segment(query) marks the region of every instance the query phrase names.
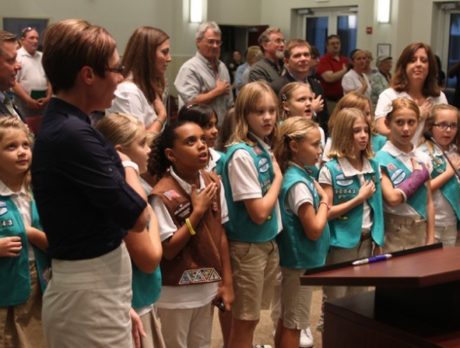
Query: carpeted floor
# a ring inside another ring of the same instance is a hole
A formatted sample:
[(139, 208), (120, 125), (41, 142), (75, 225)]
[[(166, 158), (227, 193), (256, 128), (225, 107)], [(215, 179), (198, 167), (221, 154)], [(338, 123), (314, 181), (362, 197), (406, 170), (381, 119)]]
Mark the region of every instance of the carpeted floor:
[[(273, 337), (273, 333), (274, 329), (269, 310), (262, 311), (260, 322), (256, 330), (254, 341), (254, 344), (270, 344), (274, 348)], [(315, 288), (313, 294), (311, 316), (311, 330), (314, 337), (314, 348), (322, 348), (322, 343), (321, 334), (316, 329), (316, 325), (319, 320), (322, 295), (322, 291), (320, 287)], [(212, 341), (211, 348), (222, 348), (222, 337), (219, 322), (217, 316), (217, 311), (216, 309), (213, 325)]]

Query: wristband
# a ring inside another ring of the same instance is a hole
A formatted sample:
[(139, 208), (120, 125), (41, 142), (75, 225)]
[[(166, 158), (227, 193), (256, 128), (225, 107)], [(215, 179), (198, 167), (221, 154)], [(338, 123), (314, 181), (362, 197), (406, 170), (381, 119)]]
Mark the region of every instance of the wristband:
[(186, 217), (185, 222), (187, 227), (190, 234), (191, 235), (193, 236), (196, 235), (196, 232), (193, 227), (188, 217), (187, 219)]
[(123, 167), (126, 168), (130, 167), (131, 168), (135, 170), (138, 175), (139, 175), (139, 166), (134, 162), (130, 160), (123, 160), (122, 163)]
[(322, 200), (319, 204), (319, 205), (323, 204), (326, 205), (328, 211), (329, 211), (331, 207), (330, 206), (327, 202), (323, 201)]

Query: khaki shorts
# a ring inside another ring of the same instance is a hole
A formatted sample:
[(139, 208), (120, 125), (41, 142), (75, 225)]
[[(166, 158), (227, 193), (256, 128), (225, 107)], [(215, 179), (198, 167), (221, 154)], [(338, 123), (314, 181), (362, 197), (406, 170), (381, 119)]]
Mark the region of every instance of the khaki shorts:
[(384, 213), (385, 228), (385, 242), (383, 248), (383, 252), (386, 253), (418, 247), (426, 244), (426, 235), (427, 227), (426, 220), (419, 216), (401, 216), (388, 213)]
[(313, 287), (301, 286), (300, 283), (300, 276), (304, 274), (305, 270), (292, 269), (281, 267), (282, 276), (281, 297), (281, 302), (282, 312), (281, 317), (284, 327), (290, 329), (295, 329), (299, 330), (306, 329), (310, 326), (309, 321)]
[(456, 246), (457, 238), (457, 227), (458, 226), (455, 225), (451, 226), (435, 226), (435, 241), (438, 242), (442, 242), (444, 247), (452, 247)]
[[(38, 280), (36, 268), (34, 262), (29, 262), (29, 267), (31, 282), (31, 294), (26, 302), (19, 305), (0, 308), (0, 348), (14, 348), (18, 347), (25, 348), (45, 348), (46, 346), (41, 322), (42, 296)], [(9, 285), (14, 286), (14, 284)]]
[(260, 243), (230, 242), (230, 254), (232, 266), (235, 298), (232, 308), (232, 314), (235, 319), (252, 321), (259, 320), (260, 316), (260, 310), (269, 308), (271, 302), (276, 276), (279, 271), (279, 259), (278, 248), (275, 241)]

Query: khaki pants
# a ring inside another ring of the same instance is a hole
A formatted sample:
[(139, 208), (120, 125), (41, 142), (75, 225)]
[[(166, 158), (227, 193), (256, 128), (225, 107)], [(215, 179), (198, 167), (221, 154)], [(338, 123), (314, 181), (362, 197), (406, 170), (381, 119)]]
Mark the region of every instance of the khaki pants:
[(147, 337), (141, 337), (141, 344), (142, 348), (166, 348), (164, 340), (161, 331), (160, 324), (154, 309), (151, 310), (140, 317)]
[(167, 348), (209, 348), (211, 339), (213, 307), (210, 303), (202, 307), (187, 309), (174, 309), (158, 308), (157, 310), (161, 325), (163, 337)]
[(26, 303), (15, 306), (0, 308), (0, 348), (44, 348), (46, 347), (41, 320), (42, 300), (42, 296), (35, 266), (35, 263), (31, 262), (29, 267), (31, 280), (31, 294)]

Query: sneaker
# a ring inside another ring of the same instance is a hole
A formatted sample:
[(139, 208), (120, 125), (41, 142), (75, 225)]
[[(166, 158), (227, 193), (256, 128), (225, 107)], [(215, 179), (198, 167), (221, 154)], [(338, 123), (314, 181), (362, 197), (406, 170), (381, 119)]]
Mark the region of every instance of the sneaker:
[(301, 330), (300, 339), (300, 347), (305, 348), (313, 347), (313, 337), (309, 326), (307, 329)]
[(256, 348), (272, 348), (272, 346), (267, 344), (257, 344), (253, 347)]

